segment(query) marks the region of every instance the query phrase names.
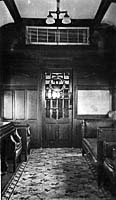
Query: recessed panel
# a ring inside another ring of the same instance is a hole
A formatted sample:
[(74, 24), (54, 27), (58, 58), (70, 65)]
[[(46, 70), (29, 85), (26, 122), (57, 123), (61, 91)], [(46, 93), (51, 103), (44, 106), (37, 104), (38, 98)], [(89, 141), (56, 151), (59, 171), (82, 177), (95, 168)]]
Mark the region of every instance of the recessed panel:
[(13, 98), (12, 91), (7, 91), (9, 90), (5, 91), (4, 92), (4, 119), (12, 119), (13, 117)]
[(30, 119), (37, 119), (37, 91), (35, 90), (28, 90), (27, 93), (27, 118)]
[(23, 90), (16, 90), (15, 93), (15, 119), (24, 119), (25, 117), (25, 91)]

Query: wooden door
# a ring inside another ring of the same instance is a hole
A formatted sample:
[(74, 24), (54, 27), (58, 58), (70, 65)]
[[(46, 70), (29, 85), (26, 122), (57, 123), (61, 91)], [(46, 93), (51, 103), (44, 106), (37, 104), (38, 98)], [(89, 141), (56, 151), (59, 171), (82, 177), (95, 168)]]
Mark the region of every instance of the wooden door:
[(44, 75), (44, 79), (43, 100), (43, 126), (42, 139), (43, 147), (71, 147), (72, 129), (72, 83), (71, 72), (45, 72)]

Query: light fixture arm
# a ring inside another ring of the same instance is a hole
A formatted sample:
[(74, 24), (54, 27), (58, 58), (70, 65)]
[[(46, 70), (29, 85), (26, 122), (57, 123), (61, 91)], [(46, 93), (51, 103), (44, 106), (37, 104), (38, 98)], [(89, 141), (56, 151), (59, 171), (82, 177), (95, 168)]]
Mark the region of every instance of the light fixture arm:
[(60, 0), (57, 0), (57, 9), (56, 13), (57, 15), (57, 19), (59, 19), (60, 9)]
[[(69, 17), (67, 11), (60, 11), (60, 0), (56, 0), (57, 2), (57, 10), (55, 11), (49, 11), (49, 13), (48, 17), (52, 17), (52, 14), (56, 14), (57, 16), (57, 20), (61, 19), (60, 18), (60, 14), (65, 14), (66, 17)], [(69, 21), (69, 23), (70, 23), (70, 22)]]
[(59, 16), (62, 12), (62, 14), (67, 14), (67, 11), (60, 11), (60, 0), (57, 0), (57, 10), (55, 11), (49, 11), (50, 16), (52, 14), (57, 14), (57, 18), (59, 21)]

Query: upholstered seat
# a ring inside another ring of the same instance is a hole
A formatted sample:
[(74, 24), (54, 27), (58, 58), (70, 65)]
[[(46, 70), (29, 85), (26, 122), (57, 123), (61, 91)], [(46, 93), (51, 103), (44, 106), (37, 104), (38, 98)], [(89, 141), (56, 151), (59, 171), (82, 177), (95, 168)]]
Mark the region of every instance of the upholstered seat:
[(101, 132), (100, 130), (99, 132), (99, 127), (113, 127), (113, 125), (114, 125), (112, 120), (104, 119), (101, 120), (97, 119), (85, 119), (87, 120), (83, 120), (81, 128), (82, 128), (82, 153), (83, 155), (86, 154), (90, 157), (92, 162), (96, 168), (97, 170), (97, 177), (98, 185), (100, 185), (102, 181), (103, 165), (104, 156), (103, 153), (103, 145), (104, 137)]
[(116, 128), (103, 128), (101, 129), (102, 133), (103, 137), (104, 137), (103, 148), (104, 161), (103, 162), (104, 176), (105, 174), (107, 178), (108, 177), (111, 183), (110, 185), (112, 193), (116, 194)]
[(111, 184), (110, 185), (112, 194), (116, 194), (116, 160), (110, 159), (111, 158), (106, 158), (104, 161), (103, 165), (105, 172), (104, 170), (105, 174), (103, 175), (107, 175), (107, 178), (108, 176), (111, 182)]

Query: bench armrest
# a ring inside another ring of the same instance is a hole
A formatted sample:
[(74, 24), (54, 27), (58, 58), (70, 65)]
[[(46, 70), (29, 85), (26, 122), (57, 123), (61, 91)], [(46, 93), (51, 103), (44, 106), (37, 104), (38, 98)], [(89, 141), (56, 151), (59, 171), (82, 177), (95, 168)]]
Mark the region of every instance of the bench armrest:
[(15, 133), (20, 142), (21, 142), (21, 137), (18, 132), (17, 128), (16, 127), (16, 132)]

